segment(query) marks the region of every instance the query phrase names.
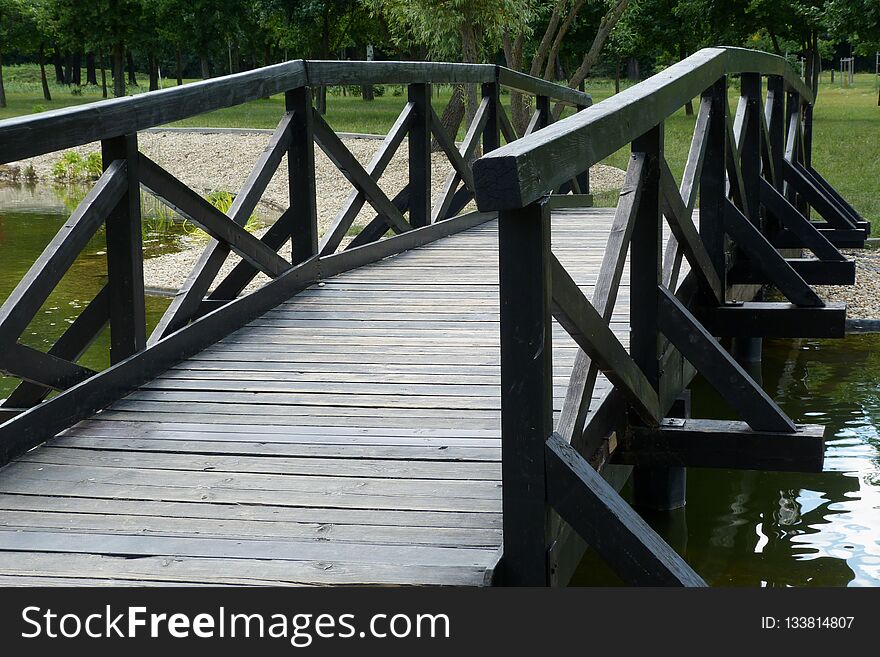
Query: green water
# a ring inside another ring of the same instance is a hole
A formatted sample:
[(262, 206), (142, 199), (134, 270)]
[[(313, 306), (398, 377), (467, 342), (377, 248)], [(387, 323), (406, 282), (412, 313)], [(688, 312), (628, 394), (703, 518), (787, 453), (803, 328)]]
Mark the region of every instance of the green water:
[[(761, 371), (763, 387), (796, 422), (827, 425), (824, 472), (815, 474), (738, 471), (690, 468), (687, 473), (687, 507), (668, 513), (645, 513), (646, 520), (713, 586), (880, 586), (880, 370), (880, 334), (856, 334), (840, 340), (766, 340)], [(737, 417), (714, 390), (698, 379), (693, 386), (693, 416), (728, 420)], [(616, 583), (614, 578), (594, 555), (587, 555), (576, 576), (574, 584)], [(629, 483), (622, 493), (630, 497)]]
[[(85, 192), (83, 188), (17, 185), (2, 185), (0, 189), (0, 300), (6, 299), (48, 243), (61, 227)], [(106, 283), (106, 257), (105, 234), (102, 227), (93, 237), (22, 335), (21, 343), (46, 351)], [(148, 230), (145, 234), (145, 255), (149, 257), (176, 249), (183, 230), (165, 226), (160, 230)], [(109, 330), (107, 328), (83, 356), (79, 363), (96, 370), (105, 368), (109, 363)], [(145, 300), (149, 328), (155, 325), (169, 303), (166, 298), (147, 296)], [(0, 376), (0, 399), (5, 398), (17, 384), (17, 380)]]

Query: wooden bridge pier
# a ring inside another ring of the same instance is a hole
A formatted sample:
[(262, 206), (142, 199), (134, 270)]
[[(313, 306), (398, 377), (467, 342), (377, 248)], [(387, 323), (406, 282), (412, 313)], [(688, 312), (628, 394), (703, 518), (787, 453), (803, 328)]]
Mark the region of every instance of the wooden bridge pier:
[[(621, 472), (633, 467), (641, 500), (658, 507), (682, 504), (686, 466), (821, 471), (824, 428), (795, 425), (718, 340), (756, 341), (766, 337), (843, 336), (846, 308), (820, 299), (810, 285), (855, 283), (855, 269), (838, 247), (863, 245), (870, 227), (811, 165), (811, 93), (782, 59), (744, 49), (705, 49), (660, 74), (595, 106), (587, 95), (496, 66), (389, 62), (292, 62), (173, 89), (0, 122), (0, 160), (6, 162), (100, 140), (105, 172), (0, 310), (0, 371), (22, 381), (0, 408), (0, 583), (565, 584), (588, 543), (630, 584), (702, 586), (705, 582), (618, 494)], [(284, 92), (286, 112), (227, 214), (216, 209), (136, 148), (138, 130)], [(138, 188), (148, 190), (213, 238), (151, 336), (145, 330)], [(371, 161), (362, 166), (311, 104), (313, 86), (406, 83), (407, 103)], [(47, 353), (28, 347), (19, 338), (70, 265), (103, 224), (108, 244), (108, 283)], [(446, 134), (431, 103), (431, 84), (481, 84), (481, 104), (461, 144)], [(316, 144), (353, 186), (327, 233), (318, 235), (314, 172)], [(589, 167), (625, 146), (632, 152), (617, 208), (588, 208)], [(695, 96), (701, 103), (683, 176), (676, 181), (664, 150), (663, 121)], [(291, 204), (261, 239), (242, 228), (286, 156)], [(686, 388), (697, 371), (720, 391), (743, 418), (735, 423), (687, 417)], [(502, 87), (534, 95), (536, 109), (524, 135), (517, 135), (503, 108)], [(378, 182), (402, 141), (407, 140), (409, 184), (391, 195)], [(97, 373), (76, 362), (109, 324), (112, 367)], [(449, 160), (450, 171), (438, 198), (431, 194), (430, 142), (433, 136)], [(728, 106), (729, 77), (739, 76), (742, 93), (732, 118)], [(574, 114), (553, 124), (550, 106), (558, 101), (573, 107)], [(371, 217), (347, 245), (346, 238), (367, 206)], [(243, 293), (259, 272), (272, 279), (254, 292)], [(233, 253), (239, 262), (225, 278), (218, 275)], [(291, 239), (291, 261), (277, 252)], [(788, 301), (765, 300), (772, 289)]]

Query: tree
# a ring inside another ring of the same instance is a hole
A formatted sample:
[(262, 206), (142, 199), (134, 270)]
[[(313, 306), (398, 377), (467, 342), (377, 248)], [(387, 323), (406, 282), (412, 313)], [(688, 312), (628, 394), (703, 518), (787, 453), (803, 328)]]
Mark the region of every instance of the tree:
[(20, 48), (25, 43), (32, 32), (32, 15), (22, 0), (0, 0), (0, 108), (7, 106), (7, 102), (3, 77), (3, 53)]
[[(499, 47), (504, 31), (518, 31), (526, 34), (533, 4), (528, 0), (483, 0), (476, 2), (469, 0), (371, 0), (373, 7), (385, 20), (395, 41), (403, 48), (413, 44), (427, 45), (429, 57), (440, 59), (453, 59), (468, 63), (483, 63)], [(475, 115), (477, 106), (476, 86), (469, 83), (466, 87), (466, 113), (469, 123)], [(457, 121), (455, 125), (445, 125), (450, 134), (455, 134), (458, 128)], [(461, 94), (454, 94), (450, 103), (462, 103)], [(461, 115), (453, 105), (446, 117)]]
[[(540, 40), (534, 50), (528, 70), (529, 74), (551, 80), (555, 79), (554, 71), (565, 40), (587, 9), (600, 8), (601, 15), (589, 48), (583, 53), (578, 66), (568, 81), (569, 86), (577, 88), (595, 64), (606, 41), (628, 7), (630, 0), (602, 0), (598, 3), (588, 3), (584, 0), (555, 0), (551, 7), (542, 2), (532, 2), (533, 10), (538, 16), (547, 15), (547, 21)], [(505, 58), (508, 66), (515, 70), (526, 71), (525, 54), (529, 30), (527, 25), (510, 25), (504, 32), (503, 38)], [(528, 109), (523, 95), (513, 91), (511, 95), (511, 119), (518, 131), (522, 132), (528, 121)], [(561, 116), (562, 106), (558, 104), (553, 110), (554, 118)]]

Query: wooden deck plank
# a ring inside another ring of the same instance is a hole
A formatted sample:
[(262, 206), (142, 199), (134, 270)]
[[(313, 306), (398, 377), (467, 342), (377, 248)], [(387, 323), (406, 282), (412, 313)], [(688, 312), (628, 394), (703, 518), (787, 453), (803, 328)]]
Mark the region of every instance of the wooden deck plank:
[[(500, 361), (496, 222), (489, 223), (318, 283), (90, 418), (65, 431), (46, 446), (27, 454), (0, 471), (0, 584), (96, 584), (421, 584), (484, 585), (490, 583), (501, 547)], [(613, 211), (577, 208), (553, 213), (554, 252), (587, 296), (592, 294)], [(560, 326), (554, 325), (554, 405), (560, 409), (577, 347)], [(628, 343), (628, 278), (625, 274), (610, 327), (624, 345)], [(597, 401), (609, 390), (609, 383), (601, 376), (593, 396)]]

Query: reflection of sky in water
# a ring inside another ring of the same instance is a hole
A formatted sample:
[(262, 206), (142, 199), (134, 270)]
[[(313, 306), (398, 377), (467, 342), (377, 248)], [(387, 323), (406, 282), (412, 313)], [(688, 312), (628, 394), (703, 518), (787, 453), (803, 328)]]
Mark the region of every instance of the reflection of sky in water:
[[(851, 586), (880, 586), (880, 472), (878, 468), (878, 448), (880, 441), (877, 425), (880, 421), (880, 403), (875, 372), (856, 367), (852, 371), (853, 376), (865, 375), (869, 380), (852, 384), (853, 392), (844, 403), (831, 402), (829, 413), (823, 414), (836, 430), (834, 436), (826, 441), (825, 471), (843, 473), (857, 481), (858, 491), (845, 493), (842, 499), (828, 499), (821, 491), (801, 490), (797, 500), (803, 513), (824, 504), (823, 523), (791, 539), (799, 559), (813, 559), (823, 556), (846, 560), (854, 575)], [(823, 422), (821, 417), (809, 421)], [(859, 408), (846, 408), (853, 403)], [(837, 409), (841, 413), (835, 417)]]
[[(764, 387), (796, 422), (824, 424), (827, 428), (825, 470), (822, 474), (705, 470), (689, 471), (686, 542), (686, 558), (714, 585), (809, 586), (880, 586), (880, 379), (880, 335), (851, 335), (843, 340), (767, 341), (763, 367)], [(694, 400), (695, 417), (733, 417), (717, 396), (698, 385)], [(669, 539), (669, 532), (657, 527)]]

